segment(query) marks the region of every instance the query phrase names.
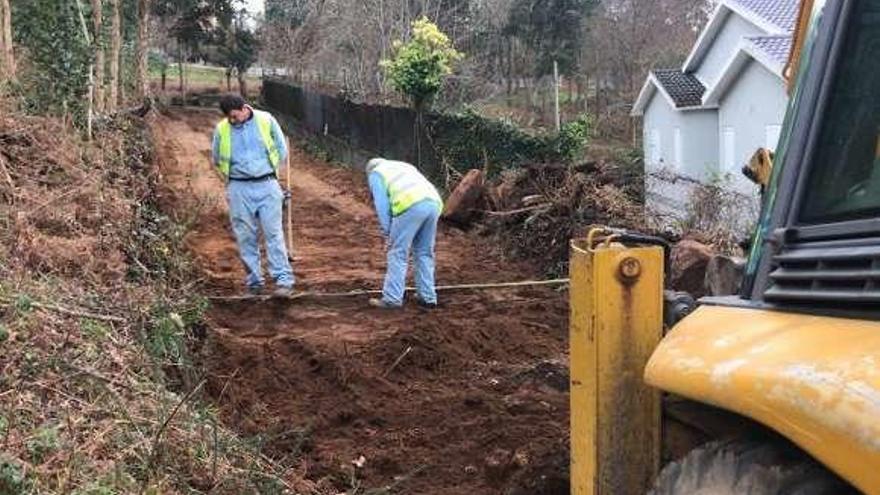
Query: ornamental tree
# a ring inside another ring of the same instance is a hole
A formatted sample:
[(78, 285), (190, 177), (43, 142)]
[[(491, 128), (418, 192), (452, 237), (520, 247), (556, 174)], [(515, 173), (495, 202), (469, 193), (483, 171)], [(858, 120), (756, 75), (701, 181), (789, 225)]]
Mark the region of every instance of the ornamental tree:
[(408, 98), (416, 111), (420, 114), (429, 105), (441, 88), (445, 77), (452, 73), (454, 64), (462, 58), (463, 54), (454, 49), (448, 37), (433, 23), (423, 16), (412, 23), (412, 39), (405, 43), (398, 40), (393, 43), (393, 54), (391, 58), (380, 63), (387, 73), (391, 86)]

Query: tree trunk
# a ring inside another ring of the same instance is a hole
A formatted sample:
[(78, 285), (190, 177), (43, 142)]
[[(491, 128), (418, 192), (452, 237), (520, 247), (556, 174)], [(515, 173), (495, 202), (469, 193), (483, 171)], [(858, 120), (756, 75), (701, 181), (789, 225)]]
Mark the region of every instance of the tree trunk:
[(512, 105), (513, 87), (513, 81), (514, 77), (513, 72), (513, 45), (512, 41), (509, 36), (507, 39), (507, 88), (508, 106)]
[(423, 118), (425, 107), (425, 102), (417, 101), (414, 104), (415, 115), (414, 130), (416, 145), (416, 167), (420, 169), (421, 167), (421, 145), (423, 126)]
[(138, 99), (141, 100), (149, 95), (148, 58), (148, 32), (150, 0), (138, 0), (138, 33), (136, 55), (136, 63), (135, 94)]
[(178, 46), (178, 55), (179, 77), (179, 89), (181, 97), (182, 105), (185, 106), (186, 104), (186, 86), (185, 69), (186, 71), (185, 63), (186, 59), (185, 54), (185, 49), (179, 41)]
[(110, 70), (109, 93), (107, 97), (106, 111), (111, 112), (115, 112), (118, 106), (119, 100), (119, 79), (120, 61), (122, 41), (122, 23), (120, 9), (120, 4), (121, 0), (111, 0), (112, 4), (111, 37)]
[(247, 89), (246, 72), (239, 70), (237, 72), (238, 81), (239, 87), (239, 91), (242, 97), (247, 100)]
[(595, 93), (594, 98), (594, 113), (597, 123), (600, 116), (601, 108), (600, 93), (600, 89), (603, 75), (602, 66), (600, 63), (600, 51), (595, 49), (595, 60), (594, 89)]
[(12, 31), (12, 14), (10, 0), (0, 0), (0, 45), (2, 62), (0, 78), (14, 79), (16, 72), (16, 64), (14, 55)]
[(182, 45), (178, 41), (178, 59), (179, 91), (182, 98), (184, 91), (184, 79), (183, 75), (184, 61), (183, 50)]
[(8, 0), (0, 0), (0, 82), (4, 81), (7, 77), (6, 58), (6, 38), (4, 26), (6, 2)]
[(543, 76), (535, 82), (535, 91), (539, 93), (540, 99), (540, 108), (542, 120), (546, 119), (547, 113), (547, 92), (544, 87), (546, 79), (547, 78)]
[[(627, 101), (632, 101), (635, 97), (635, 70), (630, 70), (628, 76), (628, 82)], [(636, 138), (634, 122), (634, 118), (628, 116), (627, 121), (627, 130), (630, 140), (634, 143), (636, 143)]]
[(231, 85), (232, 69), (227, 67), (226, 74), (227, 92), (232, 92)]
[[(93, 120), (94, 108), (94, 64), (90, 64), (88, 68), (87, 117), (87, 141), (92, 139)], [(89, 46), (91, 43), (88, 27), (82, 4), (80, 0), (76, 0), (76, 5), (79, 19), (81, 24), (85, 46)]]
[(163, 65), (161, 71), (161, 90), (163, 93), (166, 89), (167, 77), (167, 67), (168, 67), (166, 63), (163, 63)]
[(577, 85), (578, 85), (579, 103), (581, 106), (581, 110), (584, 114), (589, 112), (589, 97), (588, 93), (589, 83), (591, 77), (588, 73), (582, 77), (578, 78)]
[(95, 102), (95, 108), (98, 113), (103, 113), (105, 106), (104, 94), (105, 64), (105, 54), (102, 29), (103, 19), (103, 4), (102, 0), (91, 0), (92, 7), (95, 53), (95, 90), (94, 94)]

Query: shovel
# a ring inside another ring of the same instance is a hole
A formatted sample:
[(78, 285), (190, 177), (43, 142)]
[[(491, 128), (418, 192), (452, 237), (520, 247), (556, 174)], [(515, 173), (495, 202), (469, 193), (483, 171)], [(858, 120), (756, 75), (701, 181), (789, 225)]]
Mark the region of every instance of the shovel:
[(295, 258), (293, 254), (292, 227), (293, 227), (292, 218), (291, 177), (290, 154), (291, 153), (290, 140), (286, 137), (288, 150), (286, 161), (286, 189), (284, 195), (284, 200), (286, 208), (286, 237), (285, 235), (288, 260), (290, 263), (294, 263)]

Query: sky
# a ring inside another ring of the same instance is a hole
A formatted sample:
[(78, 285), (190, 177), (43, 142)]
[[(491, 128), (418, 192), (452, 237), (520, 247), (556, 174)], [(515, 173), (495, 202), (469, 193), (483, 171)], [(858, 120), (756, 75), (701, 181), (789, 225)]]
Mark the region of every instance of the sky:
[(264, 0), (245, 0), (244, 3), (248, 11), (252, 13), (263, 12), (264, 10)]

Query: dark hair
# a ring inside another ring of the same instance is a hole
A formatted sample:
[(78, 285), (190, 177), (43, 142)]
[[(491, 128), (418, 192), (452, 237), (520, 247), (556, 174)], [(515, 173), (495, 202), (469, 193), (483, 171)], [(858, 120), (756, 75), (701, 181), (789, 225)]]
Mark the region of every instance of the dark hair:
[(220, 108), (224, 115), (228, 115), (231, 111), (235, 110), (239, 110), (243, 109), (246, 103), (244, 99), (238, 94), (230, 93), (231, 94), (226, 94), (221, 97), (219, 103)]

